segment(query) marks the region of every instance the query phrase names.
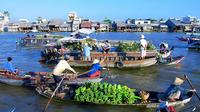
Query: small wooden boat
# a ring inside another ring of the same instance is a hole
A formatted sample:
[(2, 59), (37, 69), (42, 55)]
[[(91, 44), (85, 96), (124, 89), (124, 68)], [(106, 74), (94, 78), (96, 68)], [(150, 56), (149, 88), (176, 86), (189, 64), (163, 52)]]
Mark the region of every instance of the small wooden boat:
[(160, 64), (168, 65), (172, 65), (180, 63), (184, 58), (184, 56), (175, 56), (177, 57), (173, 57), (170, 59), (164, 59), (163, 61), (159, 61)]
[[(0, 70), (0, 82), (3, 83), (10, 85), (19, 86), (31, 86), (35, 87), (38, 80), (43, 82), (46, 83), (54, 83), (54, 82), (53, 78), (48, 75), (50, 73), (46, 72), (30, 72), (25, 74), (27, 75), (23, 75), (21, 76), (17, 74), (14, 74), (5, 70)], [(76, 85), (83, 84), (87, 82), (99, 82), (103, 80), (103, 78), (98, 77), (96, 78), (75, 78), (70, 80), (66, 78), (64, 81), (65, 84), (72, 84)]]
[(197, 41), (194, 41), (188, 45), (188, 48), (191, 49), (195, 49), (199, 50), (200, 48), (200, 40), (195, 40)]
[(177, 36), (178, 40), (186, 42), (188, 41), (189, 37), (188, 37), (182, 36), (184, 37), (178, 37)]
[[(160, 92), (156, 92), (148, 91), (149, 94), (150, 92), (150, 97), (149, 95), (148, 101), (147, 103), (143, 103), (140, 101), (137, 102), (133, 104), (115, 104), (113, 105), (122, 106), (132, 106), (137, 107), (154, 108), (158, 108), (161, 102), (160, 101), (160, 96), (164, 95), (164, 93)], [(62, 97), (58, 94), (54, 96), (54, 100), (61, 101), (74, 101), (73, 98), (74, 97), (73, 94), (74, 94), (73, 91), (77, 90), (75, 89), (71, 89), (69, 86), (69, 88), (65, 90), (65, 96), (62, 96)], [(172, 102), (168, 101), (169, 106), (176, 106), (186, 104), (186, 103), (190, 102), (191, 98), (192, 98), (193, 94), (192, 92), (188, 92), (184, 97), (179, 100)], [(45, 90), (43, 90), (39, 87), (37, 87), (36, 90), (39, 94), (47, 98), (50, 98), (53, 92), (49, 87), (46, 87)], [(94, 104), (98, 104), (96, 103), (91, 103)], [(140, 94), (138, 93), (140, 92), (136, 93), (136, 94)], [(114, 104), (110, 104), (108, 105), (112, 105)], [(84, 102), (87, 103), (88, 105), (88, 102)]]

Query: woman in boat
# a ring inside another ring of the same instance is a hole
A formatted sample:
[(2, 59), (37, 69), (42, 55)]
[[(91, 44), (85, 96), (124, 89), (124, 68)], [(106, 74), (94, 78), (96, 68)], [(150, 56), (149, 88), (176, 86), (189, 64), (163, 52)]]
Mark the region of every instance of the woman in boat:
[(160, 53), (163, 54), (165, 54), (170, 51), (168, 49), (168, 44), (164, 42), (163, 42), (159, 45), (160, 49)]
[(97, 59), (96, 58), (93, 62), (92, 66), (89, 71), (77, 77), (82, 78), (87, 77), (92, 78), (99, 77), (101, 74), (101, 70), (106, 69), (102, 67), (101, 64), (104, 60), (104, 58), (101, 62)]
[(102, 46), (103, 52), (105, 52), (107, 54), (109, 51), (111, 47), (110, 42), (109, 44), (108, 40), (105, 40), (103, 45)]
[(4, 65), (4, 69), (12, 73), (17, 74), (18, 74), (18, 69), (15, 69), (13, 66), (11, 60), (12, 62), (12, 58), (10, 56), (9, 58), (8, 56), (7, 61)]
[(147, 42), (144, 38), (146, 37), (143, 35), (141, 35), (140, 40), (140, 49), (141, 59), (144, 59), (146, 55), (147, 43)]
[[(59, 62), (55, 67), (52, 74), (55, 82), (57, 86), (58, 83), (59, 85), (59, 83), (62, 79), (62, 77), (69, 75), (65, 73), (64, 74), (65, 70), (67, 70), (73, 73), (73, 74), (77, 74), (75, 70), (72, 68), (71, 67), (68, 63), (68, 61), (70, 58), (70, 56), (66, 55), (65, 55), (63, 60), (60, 60)], [(62, 88), (62, 84), (63, 86), (62, 82), (61, 85), (59, 89), (58, 88), (58, 92), (61, 92)]]
[(182, 98), (183, 99), (189, 91), (193, 92), (197, 91), (194, 89), (190, 90), (182, 88), (181, 85), (184, 83), (185, 79), (180, 78), (176, 77), (173, 84), (171, 84), (165, 92), (165, 98), (170, 101), (174, 101), (178, 100)]

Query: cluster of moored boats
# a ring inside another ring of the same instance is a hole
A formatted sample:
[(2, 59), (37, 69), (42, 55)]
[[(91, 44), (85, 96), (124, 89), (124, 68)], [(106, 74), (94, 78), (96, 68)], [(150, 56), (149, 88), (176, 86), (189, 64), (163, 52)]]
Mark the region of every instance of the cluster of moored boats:
[[(75, 50), (77, 51), (66, 51), (68, 52), (63, 51), (63, 46), (59, 45), (51, 44), (51, 46), (46, 46), (41, 54), (41, 58), (40, 62), (45, 64), (49, 64), (56, 63), (63, 58), (63, 52), (71, 57), (69, 64), (76, 67), (88, 67), (92, 65), (92, 61), (95, 59), (103, 60), (105, 57), (106, 59), (102, 64), (102, 66), (112, 68), (121, 68), (119, 69), (128, 68), (132, 68), (145, 67), (153, 65), (157, 63), (159, 64), (170, 65), (176, 64), (183, 60), (184, 56), (171, 57), (172, 49), (168, 49), (166, 53), (161, 53), (160, 51), (152, 50), (147, 51), (147, 55), (146, 55), (145, 59), (140, 59), (140, 52), (136, 51), (130, 52), (125, 52), (111, 51), (106, 54), (98, 51), (98, 50), (91, 52), (91, 58), (87, 60), (83, 60), (83, 56), (81, 51)], [(74, 100), (73, 94), (76, 90), (76, 88), (81, 86), (87, 83), (91, 83), (92, 82), (96, 83), (100, 82), (107, 77), (107, 74), (101, 74), (101, 76), (94, 78), (79, 78), (75, 77), (67, 78), (69, 77), (63, 78), (63, 83), (64, 87), (65, 97), (59, 95), (54, 93), (56, 90), (56, 86), (53, 78), (49, 72), (29, 72), (22, 75), (17, 74), (4, 70), (0, 70), (0, 82), (10, 85), (21, 86), (25, 86), (32, 87), (36, 88), (36, 91), (43, 96), (50, 98), (54, 96), (55, 99), (64, 100)], [(117, 105), (128, 105), (141, 107), (152, 108), (157, 108), (161, 104), (159, 96), (165, 93), (159, 92), (148, 91), (149, 95), (148, 100), (149, 101), (145, 103), (140, 100), (135, 103), (131, 104), (114, 104)], [(185, 98), (175, 101), (169, 101), (168, 105), (173, 106), (180, 105), (188, 103), (191, 99), (194, 93), (188, 92)], [(45, 37), (44, 42), (40, 37), (39, 41), (35, 37), (34, 39), (28, 38), (24, 38), (21, 44), (24, 45), (30, 45), (33, 39), (36, 46), (37, 41), (43, 44), (49, 44)], [(60, 40), (61, 44), (65, 43), (66, 44), (81, 43), (81, 41), (85, 41), (85, 38), (82, 39), (78, 38), (70, 37), (65, 39)], [(114, 49), (120, 43), (115, 41), (111, 43)], [(136, 95), (139, 95), (140, 91), (136, 91)], [(29, 42), (30, 40), (30, 44), (27, 44)]]
[(188, 42), (188, 48), (191, 49), (198, 49), (196, 50), (200, 49), (200, 33), (186, 33), (186, 35), (181, 37), (177, 37), (180, 41), (187, 42)]

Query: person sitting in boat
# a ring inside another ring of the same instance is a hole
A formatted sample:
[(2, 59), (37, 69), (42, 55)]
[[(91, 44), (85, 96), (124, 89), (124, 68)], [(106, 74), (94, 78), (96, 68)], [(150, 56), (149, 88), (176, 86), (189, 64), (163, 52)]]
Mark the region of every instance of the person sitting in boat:
[(168, 44), (164, 42), (162, 42), (159, 46), (160, 48), (159, 53), (159, 57), (160, 61), (159, 59), (160, 62), (166, 62), (164, 61), (171, 62), (172, 61), (171, 50), (173, 50), (173, 46), (170, 50)]
[(165, 92), (165, 98), (166, 96), (167, 100), (172, 101), (180, 100), (179, 99), (184, 97), (189, 91), (193, 92), (197, 91), (195, 89), (189, 90), (182, 88), (181, 86), (184, 82), (186, 80), (178, 77), (176, 77), (173, 84), (170, 85)]
[(101, 74), (101, 70), (104, 69), (106, 69), (102, 67), (101, 64), (104, 60), (104, 58), (101, 62), (97, 59), (94, 59), (94, 60), (90, 69), (88, 72), (81, 74), (83, 75), (78, 76), (78, 78), (83, 78), (87, 77), (92, 78), (99, 77)]
[(109, 44), (108, 40), (105, 40), (103, 45), (102, 46), (103, 52), (108, 53), (111, 47), (110, 42)]
[(159, 45), (160, 49), (160, 53), (163, 54), (165, 54), (170, 51), (168, 49), (168, 44), (164, 42), (163, 42)]
[(84, 61), (89, 60), (90, 60), (90, 51), (93, 49), (87, 45), (89, 44), (87, 43), (85, 43), (85, 45), (83, 49)]
[(7, 61), (4, 65), (4, 69), (12, 73), (17, 74), (18, 74), (18, 69), (15, 69), (13, 66), (11, 60), (12, 62), (12, 58), (10, 56), (9, 58), (8, 56)]
[(140, 49), (141, 59), (144, 59), (146, 55), (147, 43), (146, 39), (145, 41), (145, 36), (143, 35), (141, 35), (140, 40)]
[[(64, 75), (65, 77), (69, 75), (64, 72), (67, 70), (73, 73), (73, 74), (77, 74), (75, 70), (72, 68), (71, 67), (68, 63), (68, 61), (70, 58), (70, 56), (66, 55), (65, 54), (64, 59), (60, 60), (59, 62), (55, 67), (52, 74), (53, 76), (53, 78), (56, 84), (58, 84), (61, 80)], [(62, 83), (60, 87), (58, 90), (58, 92), (61, 92), (62, 90)]]

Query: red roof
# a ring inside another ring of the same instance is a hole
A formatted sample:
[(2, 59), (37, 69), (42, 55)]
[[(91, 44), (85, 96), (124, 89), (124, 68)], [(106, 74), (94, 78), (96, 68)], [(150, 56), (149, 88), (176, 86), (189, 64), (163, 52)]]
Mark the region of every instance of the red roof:
[(80, 25), (80, 28), (91, 28), (92, 27), (92, 23), (89, 21), (82, 21)]

